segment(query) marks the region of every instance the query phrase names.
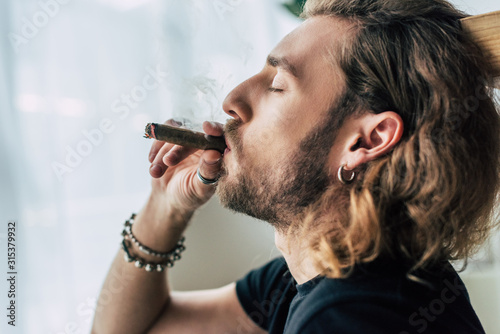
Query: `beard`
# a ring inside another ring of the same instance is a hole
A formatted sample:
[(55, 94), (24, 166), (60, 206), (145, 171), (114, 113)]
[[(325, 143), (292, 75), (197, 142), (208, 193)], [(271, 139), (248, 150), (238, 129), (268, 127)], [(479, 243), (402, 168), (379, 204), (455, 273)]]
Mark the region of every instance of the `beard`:
[[(346, 103), (340, 103), (334, 108), (329, 111), (329, 115), (325, 121), (317, 126), (301, 140), (298, 148), (280, 161), (266, 164), (248, 164), (254, 161), (245, 152), (240, 138), (237, 131), (242, 122), (238, 120), (229, 120), (225, 128), (225, 135), (233, 145), (231, 151), (237, 161), (245, 161), (239, 166), (240, 170), (230, 179), (224, 162), (222, 168), (216, 192), (222, 205), (230, 210), (269, 222), (273, 227), (284, 232), (296, 220), (301, 218), (307, 207), (319, 200), (326, 190), (332, 183), (329, 168), (327, 164), (330, 151), (340, 127), (347, 114)], [(266, 149), (264, 144), (261, 149)], [(336, 112), (342, 108), (341, 112)]]

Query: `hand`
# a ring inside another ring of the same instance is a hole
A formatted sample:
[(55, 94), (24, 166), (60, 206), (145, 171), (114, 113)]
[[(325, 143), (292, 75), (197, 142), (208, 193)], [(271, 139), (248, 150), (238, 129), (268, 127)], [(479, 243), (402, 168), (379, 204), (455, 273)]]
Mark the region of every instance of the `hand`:
[[(218, 177), (220, 171), (222, 154), (214, 150), (202, 151), (155, 140), (151, 148), (149, 156), (149, 161), (151, 162), (150, 173), (153, 178), (152, 183), (152, 196), (158, 197), (166, 210), (183, 215), (192, 213), (203, 204), (209, 200), (215, 191), (214, 185), (206, 185), (201, 182), (196, 175), (198, 166), (202, 176), (207, 179), (214, 179)], [(206, 134), (214, 136), (223, 136), (223, 125), (219, 123), (209, 122), (203, 122), (203, 129)], [(178, 126), (175, 121), (170, 120), (165, 123), (171, 125)]]

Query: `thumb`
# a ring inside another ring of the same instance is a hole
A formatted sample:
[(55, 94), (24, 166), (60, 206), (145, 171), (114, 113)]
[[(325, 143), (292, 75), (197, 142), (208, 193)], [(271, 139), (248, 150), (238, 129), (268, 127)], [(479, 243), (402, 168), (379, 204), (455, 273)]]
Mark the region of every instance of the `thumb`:
[[(222, 158), (222, 154), (217, 151), (213, 150), (204, 151), (200, 159), (199, 166), (199, 170), (200, 174), (204, 179), (209, 180), (217, 180), (221, 169)], [(205, 185), (201, 180), (197, 180), (202, 184)], [(205, 186), (211, 186), (210, 184)]]

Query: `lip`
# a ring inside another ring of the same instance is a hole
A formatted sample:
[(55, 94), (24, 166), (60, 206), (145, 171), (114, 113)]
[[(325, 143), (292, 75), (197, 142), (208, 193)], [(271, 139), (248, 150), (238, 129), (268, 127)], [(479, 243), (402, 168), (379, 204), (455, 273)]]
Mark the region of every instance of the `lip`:
[(231, 151), (231, 145), (229, 143), (227, 138), (225, 138), (225, 142), (227, 147), (225, 151), (225, 152), (227, 151)]

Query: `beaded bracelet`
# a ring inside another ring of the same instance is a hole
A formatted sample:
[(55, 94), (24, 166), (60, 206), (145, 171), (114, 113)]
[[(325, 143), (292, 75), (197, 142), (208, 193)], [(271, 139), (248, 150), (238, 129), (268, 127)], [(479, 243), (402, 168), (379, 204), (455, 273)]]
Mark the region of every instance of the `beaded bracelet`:
[(167, 252), (162, 252), (156, 251), (140, 243), (134, 235), (132, 231), (132, 226), (134, 222), (136, 215), (134, 212), (129, 219), (125, 221), (124, 225), (124, 229), (122, 232), (122, 236), (128, 235), (129, 237), (135, 244), (139, 249), (143, 253), (164, 259), (170, 257), (174, 251), (178, 254), (185, 250), (183, 243), (185, 239), (184, 237), (181, 238), (174, 249), (174, 250)]
[[(122, 232), (123, 239), (121, 245), (125, 253), (124, 259), (128, 262), (135, 262), (135, 266), (138, 268), (144, 267), (146, 271), (150, 272), (154, 269), (159, 272), (163, 271), (165, 267), (172, 267), (175, 261), (179, 260), (181, 257), (180, 253), (182, 253), (185, 249), (184, 242), (185, 238), (183, 237), (178, 241), (174, 249), (168, 252), (163, 253), (154, 251), (148, 247), (141, 244), (132, 234), (131, 227), (136, 214), (132, 214), (131, 218), (125, 222), (125, 228)], [(125, 238), (129, 237), (138, 247), (142, 252), (162, 258), (164, 261), (157, 263), (151, 263), (136, 255), (130, 253), (129, 249), (131, 246), (131, 241)]]

